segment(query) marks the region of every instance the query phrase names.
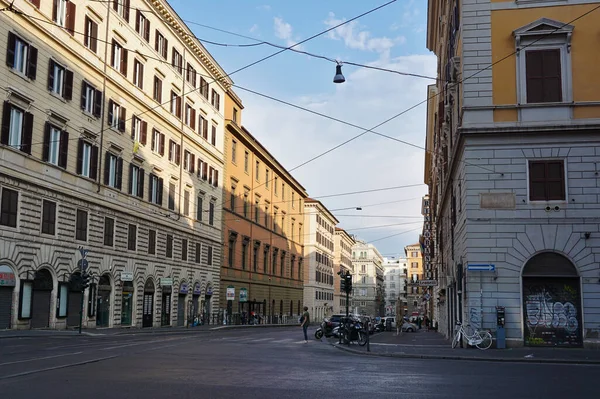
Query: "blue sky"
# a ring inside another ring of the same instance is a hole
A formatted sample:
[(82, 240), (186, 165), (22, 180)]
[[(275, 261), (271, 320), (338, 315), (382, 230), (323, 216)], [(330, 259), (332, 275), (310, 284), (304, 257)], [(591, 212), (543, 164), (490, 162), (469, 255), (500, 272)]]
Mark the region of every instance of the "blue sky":
[[(427, 86), (434, 81), (344, 65), (343, 72), (347, 81), (339, 86), (331, 82), (336, 69), (334, 63), (300, 54), (288, 51), (230, 77), (236, 84), (364, 127), (370, 128), (425, 99)], [(231, 44), (250, 44), (254, 41), (198, 26), (194, 22), (286, 46), (290, 45), (385, 3), (381, 1), (261, 1), (223, 0), (216, 2), (181, 0), (170, 0), (171, 4), (199, 39)], [(300, 49), (331, 58), (435, 77), (436, 59), (425, 47), (426, 29), (426, 1), (399, 1), (301, 45)], [(423, 183), (423, 151), (373, 134), (366, 135), (292, 172), (312, 197), (395, 186)], [(240, 90), (235, 89), (245, 105), (242, 122), (286, 168), (290, 169), (361, 132), (356, 129), (339, 124)], [(363, 206), (363, 211), (347, 210), (333, 212), (340, 220), (339, 226), (367, 241), (378, 240), (373, 243), (385, 255), (403, 252), (403, 246), (418, 241), (418, 230), (381, 240), (376, 239), (419, 228), (420, 197), (426, 192), (426, 186), (321, 199), (329, 209)], [(425, 104), (375, 130), (423, 147), (425, 134)], [(270, 46), (238, 47), (222, 47), (205, 43), (206, 48), (226, 71), (231, 72), (278, 50)], [(373, 206), (368, 205), (392, 201), (388, 204)], [(406, 218), (385, 216), (411, 216)], [(377, 227), (392, 224), (397, 226)]]

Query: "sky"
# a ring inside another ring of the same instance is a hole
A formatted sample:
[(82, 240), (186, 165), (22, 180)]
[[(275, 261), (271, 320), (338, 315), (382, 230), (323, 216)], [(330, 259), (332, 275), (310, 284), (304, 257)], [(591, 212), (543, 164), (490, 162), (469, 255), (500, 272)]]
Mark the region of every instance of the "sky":
[[(436, 77), (436, 58), (426, 47), (426, 1), (398, 0), (383, 8), (304, 43), (295, 48), (342, 62), (345, 84), (334, 84), (335, 63), (303, 54), (287, 51), (233, 75), (234, 89), (244, 104), (242, 123), (306, 189), (310, 197), (320, 200), (341, 222), (337, 225), (362, 240), (373, 243), (384, 257), (403, 255), (405, 245), (417, 242), (421, 227), (421, 199), (428, 189), (423, 183), (424, 150), (369, 133), (303, 166), (297, 166), (365, 131), (288, 106), (243, 90), (248, 89), (369, 129), (427, 99), (427, 87), (433, 80), (353, 66), (344, 61)], [(284, 46), (289, 46), (381, 5), (390, 0), (321, 0), (285, 1), (221, 0), (217, 2), (192, 0), (169, 0), (172, 6), (226, 72), (230, 73), (279, 50), (267, 45), (247, 47), (214, 45), (205, 41), (234, 45), (258, 43), (252, 40), (219, 31), (215, 28)], [(375, 129), (379, 132), (424, 148), (426, 103)], [(399, 186), (410, 187), (339, 196), (331, 195)]]

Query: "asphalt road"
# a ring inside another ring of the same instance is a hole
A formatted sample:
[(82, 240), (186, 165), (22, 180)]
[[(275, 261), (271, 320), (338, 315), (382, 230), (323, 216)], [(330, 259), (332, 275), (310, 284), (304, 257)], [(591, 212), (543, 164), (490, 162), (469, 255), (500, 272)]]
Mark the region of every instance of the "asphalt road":
[(138, 398), (362, 398), (534, 398), (597, 397), (596, 379), (600, 372), (600, 366), (580, 365), (530, 364), (366, 357), (345, 352), (313, 339), (306, 345), (302, 339), (301, 328), (263, 328), (210, 332), (146, 334), (86, 337), (82, 336), (18, 338), (0, 339), (0, 397), (4, 399), (39, 398), (133, 399)]

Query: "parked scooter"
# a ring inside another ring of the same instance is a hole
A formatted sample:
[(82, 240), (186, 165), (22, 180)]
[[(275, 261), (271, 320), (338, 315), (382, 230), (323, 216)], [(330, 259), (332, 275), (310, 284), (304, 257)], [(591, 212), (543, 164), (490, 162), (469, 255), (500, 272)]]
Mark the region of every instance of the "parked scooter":
[(339, 333), (342, 337), (343, 342), (348, 344), (353, 341), (357, 341), (360, 346), (364, 346), (367, 342), (367, 333), (364, 328), (362, 323), (357, 318), (349, 317), (346, 321), (345, 317), (340, 325)]
[(327, 318), (324, 318), (320, 326), (315, 332), (315, 338), (320, 340), (323, 336), (328, 337), (334, 336), (334, 326), (332, 322)]

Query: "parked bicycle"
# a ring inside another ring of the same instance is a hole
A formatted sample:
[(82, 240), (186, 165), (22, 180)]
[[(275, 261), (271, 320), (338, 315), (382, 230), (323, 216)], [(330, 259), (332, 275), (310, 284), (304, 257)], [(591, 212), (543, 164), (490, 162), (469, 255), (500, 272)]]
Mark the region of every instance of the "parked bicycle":
[(485, 350), (491, 347), (493, 339), (491, 333), (488, 331), (481, 330), (471, 329), (471, 333), (468, 332), (465, 326), (461, 324), (458, 320), (456, 323), (456, 332), (452, 344), (453, 350), (458, 344), (461, 340), (463, 336), (466, 338), (469, 345), (474, 346), (481, 350)]

